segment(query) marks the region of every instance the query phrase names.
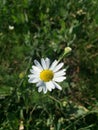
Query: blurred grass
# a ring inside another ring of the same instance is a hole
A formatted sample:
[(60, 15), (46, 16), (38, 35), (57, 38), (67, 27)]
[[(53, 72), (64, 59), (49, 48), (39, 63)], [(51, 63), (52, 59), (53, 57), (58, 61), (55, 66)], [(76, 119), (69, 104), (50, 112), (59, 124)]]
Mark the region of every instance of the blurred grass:
[[(98, 18), (97, 12), (98, 12), (97, 6), (98, 4), (97, 0), (81, 0), (77, 1), (73, 0), (70, 1), (66, 0), (58, 1), (60, 0), (47, 0), (49, 1), (41, 0), (25, 0), (21, 1), (1, 0), (0, 3), (0, 24), (0, 66), (0, 130), (18, 130), (22, 120), (23, 121), (24, 129), (29, 130), (98, 130), (98, 64)], [(35, 85), (29, 84), (27, 76), (34, 59), (39, 59), (39, 61), (41, 57), (49, 57), (52, 61), (59, 58), (59, 56), (63, 53), (65, 46), (70, 46), (72, 50), (71, 54), (66, 57), (64, 57), (62, 61), (65, 63), (65, 67), (69, 66), (67, 70), (67, 80), (62, 83), (63, 90), (59, 92), (57, 89), (52, 92), (48, 92), (45, 96), (43, 93), (38, 93)]]

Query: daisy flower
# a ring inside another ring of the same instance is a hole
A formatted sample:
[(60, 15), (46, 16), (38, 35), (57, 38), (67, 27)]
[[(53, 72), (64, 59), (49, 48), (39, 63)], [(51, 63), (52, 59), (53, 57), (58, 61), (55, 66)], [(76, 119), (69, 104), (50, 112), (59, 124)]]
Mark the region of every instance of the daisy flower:
[(50, 60), (49, 58), (43, 59), (42, 57), (41, 61), (41, 65), (37, 60), (34, 60), (34, 64), (36, 64), (32, 66), (32, 69), (30, 69), (31, 74), (28, 75), (29, 79), (28, 82), (31, 83), (36, 83), (36, 85), (38, 88), (38, 92), (44, 91), (42, 92), (47, 93), (47, 91), (52, 91), (52, 89), (58, 88), (56, 89), (62, 90), (61, 86), (57, 83), (61, 82), (67, 78), (65, 77), (66, 71), (65, 73), (66, 69), (60, 69), (63, 67), (64, 63), (58, 63), (58, 61), (56, 60), (51, 64), (50, 65)]

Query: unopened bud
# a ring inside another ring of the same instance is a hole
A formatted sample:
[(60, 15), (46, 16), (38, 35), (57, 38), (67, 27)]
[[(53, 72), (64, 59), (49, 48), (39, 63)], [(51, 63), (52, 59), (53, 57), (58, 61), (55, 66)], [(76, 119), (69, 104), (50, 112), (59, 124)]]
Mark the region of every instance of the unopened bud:
[(24, 130), (24, 125), (22, 120), (20, 123), (19, 130)]
[(65, 47), (64, 52), (64, 54), (66, 54), (72, 51), (73, 50), (69, 47)]
[(73, 50), (69, 47), (65, 47), (64, 52), (60, 57), (59, 56), (58, 62), (62, 60), (64, 56), (67, 56), (65, 55), (72, 51)]
[(9, 30), (13, 30), (14, 28), (14, 26), (9, 25)]

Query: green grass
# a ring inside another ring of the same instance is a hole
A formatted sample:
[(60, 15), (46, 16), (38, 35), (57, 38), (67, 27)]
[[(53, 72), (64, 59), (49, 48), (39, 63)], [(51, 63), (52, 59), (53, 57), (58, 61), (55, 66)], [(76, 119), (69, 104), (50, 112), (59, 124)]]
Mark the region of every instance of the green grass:
[[(60, 0), (47, 0), (49, 1), (41, 0), (29, 0), (19, 1), (1, 0), (0, 3), (0, 130), (18, 130), (23, 120), (23, 125), (25, 130), (98, 130), (98, 51), (98, 20), (97, 11), (98, 13), (97, 4), (98, 4), (97, 0), (81, 0), (77, 1), (73, 0), (70, 1), (66, 0), (58, 1)], [(66, 80), (60, 84), (63, 89), (62, 91), (56, 90), (46, 93), (48, 94), (38, 93), (38, 92), (35, 84), (28, 83), (28, 75), (34, 59), (40, 60), (43, 57), (49, 57), (52, 61), (59, 58), (63, 53), (66, 46), (70, 46), (72, 48), (72, 52), (62, 59), (65, 69), (67, 66)], [(14, 27), (11, 30), (10, 26)]]

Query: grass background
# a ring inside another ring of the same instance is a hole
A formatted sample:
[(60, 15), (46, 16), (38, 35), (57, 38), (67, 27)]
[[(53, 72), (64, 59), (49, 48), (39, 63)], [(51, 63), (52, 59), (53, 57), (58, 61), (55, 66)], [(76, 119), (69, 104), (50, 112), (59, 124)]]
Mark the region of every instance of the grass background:
[[(96, 0), (57, 0), (21, 0), (23, 1), (15, 0), (0, 0), (0, 130), (20, 130), (20, 126), (24, 125), (24, 130), (98, 130), (98, 18), (97, 11), (98, 1)], [(59, 58), (62, 54), (66, 46), (70, 46), (72, 48), (72, 52), (61, 60), (65, 63), (64, 67), (68, 66), (67, 73), (67, 79), (61, 84), (63, 91), (55, 90), (44, 95), (43, 93), (38, 93), (35, 84), (29, 84), (27, 76), (34, 59), (40, 60), (40, 58), (45, 57), (49, 57), (52, 61)]]

